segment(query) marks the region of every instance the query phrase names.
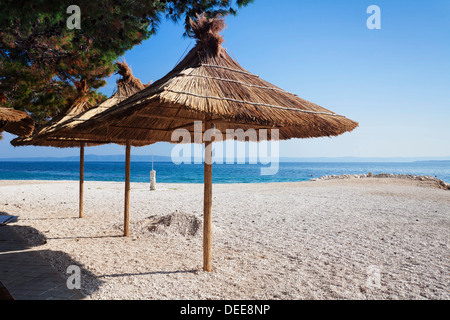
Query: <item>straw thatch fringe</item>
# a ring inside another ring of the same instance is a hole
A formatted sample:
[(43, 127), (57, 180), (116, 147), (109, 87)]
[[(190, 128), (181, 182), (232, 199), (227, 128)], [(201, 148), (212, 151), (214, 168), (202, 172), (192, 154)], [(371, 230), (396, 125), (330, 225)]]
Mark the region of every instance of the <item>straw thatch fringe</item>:
[(27, 136), (31, 135), (34, 129), (34, 122), (30, 116), (26, 112), (13, 109), (9, 108), (0, 107), (0, 132), (4, 131), (20, 136)]
[(28, 116), (26, 112), (13, 109), (9, 108), (0, 107), (0, 121), (4, 122), (9, 121), (14, 122), (18, 122), (22, 120)]
[[(90, 139), (63, 138), (54, 137), (42, 138), (38, 139), (35, 137), (23, 137), (14, 139), (10, 142), (14, 147), (25, 146), (43, 146), (59, 148), (79, 148), (82, 144), (86, 147), (89, 147), (102, 145), (112, 143), (114, 143), (125, 146), (128, 142), (126, 140), (120, 141), (117, 140), (113, 141), (106, 139), (99, 138), (98, 140)], [(139, 146), (143, 146), (148, 144), (140, 144), (139, 141), (134, 141), (132, 145)]]

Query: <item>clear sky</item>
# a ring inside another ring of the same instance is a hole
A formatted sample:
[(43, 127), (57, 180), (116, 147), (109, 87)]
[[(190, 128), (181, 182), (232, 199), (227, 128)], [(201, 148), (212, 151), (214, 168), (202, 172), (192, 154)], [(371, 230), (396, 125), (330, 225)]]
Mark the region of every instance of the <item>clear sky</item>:
[[(237, 16), (227, 18), (227, 28), (223, 33), (227, 50), (244, 68), (279, 87), (358, 122), (361, 127), (340, 137), (285, 141), (280, 144), (280, 156), (285, 157), (450, 157), (450, 24), (450, 0), (413, 1), (399, 0), (256, 0), (253, 4), (240, 10)], [(124, 57), (137, 77), (145, 83), (159, 79), (173, 68), (186, 50), (192, 48), (195, 41), (182, 38), (183, 26), (168, 21), (161, 24), (158, 34), (126, 53)], [(0, 158), (10, 157), (63, 156), (78, 155), (78, 149), (60, 149), (44, 147), (25, 147), (13, 148), (9, 143), (12, 136), (4, 132), (4, 138), (0, 143)], [(369, 30), (365, 24), (370, 15), (366, 11), (371, 4), (381, 8), (381, 30)], [(154, 154), (169, 155), (172, 145), (159, 143), (152, 146), (133, 149), (133, 154)], [(86, 154), (122, 154), (125, 150), (122, 146), (108, 145), (87, 149)], [(114, 92), (116, 75), (100, 91), (109, 96)]]

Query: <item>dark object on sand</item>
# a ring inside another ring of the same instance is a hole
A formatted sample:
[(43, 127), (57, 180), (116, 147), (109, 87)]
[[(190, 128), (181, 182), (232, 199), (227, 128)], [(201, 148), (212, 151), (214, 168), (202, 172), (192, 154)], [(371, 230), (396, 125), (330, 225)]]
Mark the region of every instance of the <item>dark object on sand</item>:
[(14, 216), (6, 215), (4, 216), (0, 216), (0, 226), (3, 226), (7, 224), (16, 220), (17, 220), (18, 216)]

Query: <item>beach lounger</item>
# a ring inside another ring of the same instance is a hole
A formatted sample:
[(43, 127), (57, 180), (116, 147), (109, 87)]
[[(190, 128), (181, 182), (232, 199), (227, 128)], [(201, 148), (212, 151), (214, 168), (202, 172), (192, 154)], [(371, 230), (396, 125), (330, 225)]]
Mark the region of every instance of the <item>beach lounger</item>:
[(0, 226), (3, 226), (11, 222), (15, 221), (18, 217), (19, 216), (15, 216), (5, 215), (4, 216), (0, 216)]

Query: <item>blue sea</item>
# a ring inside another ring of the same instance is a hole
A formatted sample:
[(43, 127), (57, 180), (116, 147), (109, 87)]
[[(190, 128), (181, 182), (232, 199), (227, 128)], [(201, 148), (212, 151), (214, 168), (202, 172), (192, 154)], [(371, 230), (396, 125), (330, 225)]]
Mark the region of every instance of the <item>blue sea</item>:
[[(328, 163), (322, 162), (306, 162), (302, 163), (280, 163), (278, 173), (274, 175), (261, 175), (261, 169), (265, 165), (257, 164), (213, 164), (213, 182), (218, 183), (248, 183), (305, 181), (314, 178), (318, 178), (326, 175), (359, 174), (371, 172), (375, 174), (386, 173), (436, 176), (450, 184), (450, 162), (406, 162), (402, 163), (396, 162), (387, 163), (379, 162), (346, 162), (342, 163), (332, 162)], [(0, 161), (0, 180), (79, 180), (79, 162), (18, 162)], [(185, 164), (177, 165), (171, 162), (155, 162), (154, 167), (158, 183), (203, 183), (203, 164)], [(85, 181), (124, 181), (125, 173), (125, 167), (123, 162), (85, 162)], [(149, 182), (150, 171), (152, 167), (152, 162), (131, 162), (131, 182)]]

